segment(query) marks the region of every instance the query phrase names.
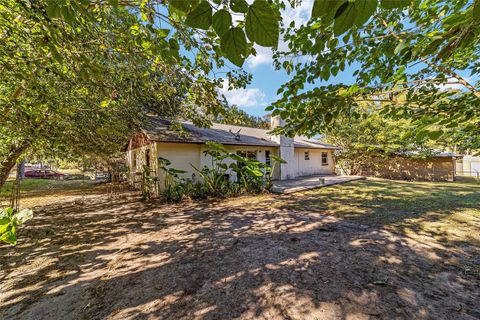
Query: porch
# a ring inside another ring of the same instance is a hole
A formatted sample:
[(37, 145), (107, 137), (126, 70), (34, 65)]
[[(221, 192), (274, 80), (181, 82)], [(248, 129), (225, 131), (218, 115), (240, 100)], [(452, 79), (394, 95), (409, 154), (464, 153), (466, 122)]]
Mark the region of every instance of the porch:
[(275, 193), (285, 194), (302, 191), (333, 185), (344, 183), (357, 180), (365, 180), (366, 178), (362, 176), (329, 175), (314, 175), (310, 176), (299, 177), (294, 179), (274, 181), (274, 185), (271, 191)]

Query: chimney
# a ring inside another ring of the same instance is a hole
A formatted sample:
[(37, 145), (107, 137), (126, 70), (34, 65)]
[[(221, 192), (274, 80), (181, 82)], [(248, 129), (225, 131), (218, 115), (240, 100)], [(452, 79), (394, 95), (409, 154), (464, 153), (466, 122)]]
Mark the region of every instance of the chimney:
[[(294, 144), (294, 139), (283, 135), (278, 135), (276, 134), (271, 136), (271, 140), (279, 144), (279, 152), (278, 156), (288, 162), (284, 164), (280, 164), (280, 175), (279, 173), (280, 180), (292, 179), (295, 178), (295, 167)], [(271, 116), (271, 130), (285, 125), (285, 121), (279, 116)]]

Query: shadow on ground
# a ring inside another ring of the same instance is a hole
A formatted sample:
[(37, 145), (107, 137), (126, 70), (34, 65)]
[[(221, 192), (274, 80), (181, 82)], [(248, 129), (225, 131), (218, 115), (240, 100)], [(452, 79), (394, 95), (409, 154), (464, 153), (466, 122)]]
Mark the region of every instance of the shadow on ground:
[[(49, 207), (37, 212), (35, 219), (19, 234), (23, 242), (16, 248), (3, 246), (0, 276), (0, 318), (43, 319), (227, 319), (237, 318), (282, 319), (475, 319), (480, 317), (477, 306), (479, 297), (479, 247), (472, 232), (479, 229), (479, 186), (411, 183), (403, 185), (382, 181), (361, 181), (346, 185), (284, 196), (245, 197), (228, 201), (166, 205), (141, 202), (131, 197), (99, 202), (86, 207), (70, 206)], [(459, 213), (468, 213), (474, 209), (473, 220), (456, 222), (455, 228), (463, 228), (469, 233), (462, 237), (445, 234), (438, 222)]]

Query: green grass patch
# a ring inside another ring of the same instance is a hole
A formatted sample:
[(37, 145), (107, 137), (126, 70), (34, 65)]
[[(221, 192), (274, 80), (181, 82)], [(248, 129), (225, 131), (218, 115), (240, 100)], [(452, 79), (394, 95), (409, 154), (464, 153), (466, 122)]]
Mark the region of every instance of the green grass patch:
[(480, 184), (453, 182), (415, 182), (380, 180), (365, 180), (352, 182), (340, 185), (312, 190), (303, 193), (279, 197), (274, 206), (280, 209), (300, 211), (313, 211), (321, 214), (332, 215), (342, 219), (351, 220), (365, 225), (380, 226), (394, 229), (403, 233), (414, 232), (426, 232), (432, 235), (458, 241), (479, 241), (472, 238), (478, 231), (480, 224)]
[[(43, 187), (51, 185), (58, 184), (58, 181), (54, 180), (40, 179), (26, 179), (22, 181), (21, 180), (20, 188), (21, 192), (26, 192), (36, 190)], [(7, 181), (0, 189), (0, 197), (4, 198), (9, 197), (12, 195), (13, 188), (15, 183), (15, 181)]]

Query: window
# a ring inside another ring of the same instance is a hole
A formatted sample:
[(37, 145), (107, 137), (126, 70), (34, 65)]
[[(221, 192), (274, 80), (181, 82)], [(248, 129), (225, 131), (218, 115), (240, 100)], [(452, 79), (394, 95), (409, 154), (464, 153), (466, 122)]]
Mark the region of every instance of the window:
[(321, 157), (321, 162), (322, 166), (324, 166), (328, 165), (328, 153), (326, 152), (322, 152)]
[(309, 151), (305, 151), (304, 155), (304, 159), (306, 160), (310, 160), (310, 156)]
[(145, 161), (147, 166), (150, 167), (150, 149), (147, 149), (146, 152), (145, 156), (146, 160)]
[(237, 153), (238, 155), (243, 157), (245, 158), (252, 159), (256, 159), (256, 153), (253, 151), (237, 151)]
[(271, 166), (270, 151), (268, 150), (266, 151), (265, 152), (265, 164), (269, 167)]

